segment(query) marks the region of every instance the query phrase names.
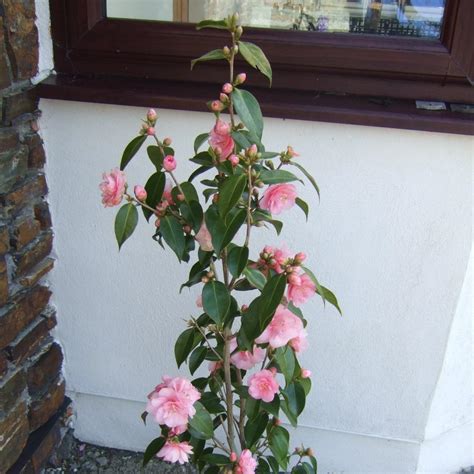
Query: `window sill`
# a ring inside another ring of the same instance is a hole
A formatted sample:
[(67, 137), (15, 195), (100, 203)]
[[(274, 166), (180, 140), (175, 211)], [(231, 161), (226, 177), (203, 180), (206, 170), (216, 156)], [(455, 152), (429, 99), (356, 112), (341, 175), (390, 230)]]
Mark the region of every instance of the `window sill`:
[[(474, 135), (474, 114), (445, 111), (430, 111), (417, 109), (413, 100), (385, 99), (357, 96), (318, 94), (313, 92), (264, 89), (252, 89), (261, 105), (264, 116), (281, 118), (372, 126), (470, 135)], [(217, 86), (196, 83), (190, 84), (165, 81), (124, 78), (80, 78), (63, 75), (51, 75), (37, 86), (36, 90), (39, 97), (53, 99), (87, 102), (175, 109), (179, 110), (206, 111), (205, 103), (215, 97), (218, 91)]]

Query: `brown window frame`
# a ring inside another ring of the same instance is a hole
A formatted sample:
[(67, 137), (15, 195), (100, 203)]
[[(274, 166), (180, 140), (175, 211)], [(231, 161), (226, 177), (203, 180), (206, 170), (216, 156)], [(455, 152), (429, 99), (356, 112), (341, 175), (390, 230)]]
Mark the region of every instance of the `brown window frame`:
[[(262, 90), (267, 86), (259, 74), (249, 74), (249, 85), (261, 89), (269, 103), (270, 115), (319, 120), (326, 109), (330, 108), (328, 96), (340, 103), (339, 110), (359, 108), (360, 115), (376, 113), (372, 108), (384, 107), (382, 115), (387, 112), (387, 105), (404, 108), (411, 119), (409, 126), (388, 122), (386, 126), (457, 132), (449, 127), (433, 127), (426, 124), (431, 121), (461, 121), (461, 133), (473, 133), (472, 122), (468, 117), (441, 113), (432, 118), (414, 108), (413, 100), (431, 100), (474, 105), (474, 7), (471, 0), (447, 0), (441, 40), (352, 34), (340, 33), (312, 33), (252, 28), (245, 28), (246, 40), (258, 43), (270, 59), (274, 72), (272, 92)], [(52, 96), (53, 83), (57, 90), (63, 88), (63, 96), (72, 91), (72, 82), (67, 82), (68, 78), (82, 78), (82, 100), (93, 95), (86, 87), (97, 87), (99, 77), (108, 77), (110, 92), (118, 103), (131, 103), (131, 97), (116, 100), (129, 78), (143, 90), (153, 90), (153, 84), (165, 87), (177, 81), (190, 85), (195, 92), (189, 98), (209, 92), (226, 79), (225, 65), (215, 62), (202, 63), (190, 72), (190, 60), (228, 40), (225, 33), (218, 30), (202, 30), (197, 32), (193, 24), (106, 18), (105, 0), (50, 0), (55, 69), (59, 76), (46, 82), (39, 92), (45, 96)], [(281, 89), (287, 91), (286, 106), (270, 108), (270, 104)], [(319, 112), (305, 110), (304, 102), (318, 96)], [(362, 118), (330, 120), (364, 124)], [(169, 107), (186, 108), (182, 103), (165, 101)], [(290, 110), (293, 101), (299, 113), (282, 113)], [(421, 126), (413, 125), (415, 115), (421, 117)], [(365, 111), (357, 104), (367, 96)], [(159, 97), (160, 93), (149, 93), (150, 98)], [(346, 96), (348, 107), (344, 105), (341, 95)]]

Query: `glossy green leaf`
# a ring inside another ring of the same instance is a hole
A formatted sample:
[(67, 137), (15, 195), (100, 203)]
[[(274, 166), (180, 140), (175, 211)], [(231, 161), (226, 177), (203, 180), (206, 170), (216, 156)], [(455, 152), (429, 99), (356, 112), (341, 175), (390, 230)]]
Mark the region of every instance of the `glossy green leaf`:
[(202, 346), (198, 347), (192, 352), (190, 356), (188, 366), (189, 364), (189, 369), (192, 375), (194, 374), (194, 373), (199, 367), (205, 359), (207, 351), (206, 347)]
[(189, 420), (189, 429), (192, 435), (193, 436), (199, 439), (208, 439), (212, 438), (213, 434), (213, 425), (211, 417), (207, 411), (201, 403), (195, 401), (194, 407), (196, 411), (195, 415)]
[(198, 201), (192, 200), (188, 202), (183, 202), (179, 204), (180, 211), (186, 222), (190, 224), (195, 232), (199, 232), (203, 219), (203, 211), (201, 206)]
[(277, 397), (274, 397), (273, 401), (268, 403), (266, 402), (262, 402), (261, 405), (261, 409), (271, 414), (278, 419), (279, 415), (280, 403), (280, 398), (276, 396)]
[(246, 210), (241, 209), (234, 213), (229, 213), (225, 223), (218, 213), (216, 206), (212, 206), (205, 212), (205, 220), (212, 237), (212, 243), (217, 255), (220, 255), (221, 251), (229, 244), (244, 222), (246, 218)]
[[(224, 466), (228, 464), (230, 464), (229, 457), (225, 455), (216, 453), (208, 453), (210, 454), (205, 454), (201, 456), (201, 460), (212, 466)], [(206, 473), (208, 472), (207, 470)]]
[(239, 152), (243, 149), (247, 149), (248, 148), (253, 144), (251, 140), (241, 131), (233, 131), (231, 134), (234, 141), (237, 145), (237, 152)]
[(162, 437), (158, 437), (160, 438), (155, 438), (148, 446), (145, 451), (143, 458), (143, 466), (146, 466), (151, 459), (156, 456), (156, 455), (161, 449), (164, 445), (166, 441), (166, 439)]
[(210, 167), (206, 166), (201, 166), (198, 168), (189, 176), (188, 181), (191, 182), (198, 176), (202, 174), (211, 169)]
[(206, 28), (224, 29), (228, 29), (228, 25), (226, 21), (227, 20), (203, 20), (198, 23), (197, 22), (196, 29), (198, 30)]
[(244, 191), (246, 187), (247, 181), (246, 175), (242, 174), (229, 177), (225, 180), (223, 185), (220, 187), (219, 194), (218, 208), (221, 217), (224, 218), (228, 213), (238, 202), (241, 198)]
[(244, 246), (243, 247), (235, 246), (229, 251), (228, 258), (228, 264), (229, 270), (233, 277), (238, 278), (241, 274), (247, 264), (249, 253), (248, 247)]
[(232, 94), (232, 98), (234, 107), (241, 120), (247, 128), (251, 134), (250, 139), (254, 135), (260, 141), (261, 141), (263, 130), (263, 119), (260, 107), (255, 97), (248, 91), (235, 88)]
[[(146, 204), (151, 207), (155, 208), (157, 204), (161, 201), (166, 184), (166, 178), (165, 173), (161, 172), (157, 172), (150, 176), (145, 186), (145, 189), (147, 192)], [(143, 207), (143, 213), (148, 222), (153, 213), (153, 212), (147, 208)]]
[(269, 435), (269, 446), (271, 451), (275, 457), (281, 467), (286, 470), (288, 465), (289, 436), (289, 434), (287, 430), (281, 426), (274, 426), (271, 431)]
[(323, 291), (325, 300), (334, 306), (342, 316), (342, 310), (341, 310), (337, 299), (335, 295), (332, 291), (327, 288), (323, 286), (321, 286), (321, 287)]
[(315, 189), (318, 195), (318, 198), (320, 198), (320, 189), (312, 175), (306, 170), (303, 166), (296, 162), (290, 161), (289, 164), (294, 166), (298, 168), (305, 176), (308, 179)]
[(253, 420), (248, 420), (244, 428), (244, 432), (246, 443), (249, 448), (253, 447), (257, 441), (258, 441), (265, 430), (269, 420), (268, 414), (264, 412), (260, 412)]
[(286, 287), (286, 274), (277, 274), (272, 277), (265, 285), (262, 291), (262, 293), (258, 311), (260, 328), (262, 331), (266, 328), (279, 304), (280, 304)]
[(260, 47), (252, 43), (240, 41), (239, 40), (238, 44), (240, 52), (244, 58), (250, 65), (258, 70), (269, 79), (270, 87), (272, 83), (272, 69), (270, 64), (268, 60), (263, 52)]
[(138, 213), (137, 209), (133, 203), (129, 203), (122, 206), (118, 212), (116, 216), (115, 223), (115, 234), (118, 245), (120, 249), (124, 242), (131, 236), (135, 229), (137, 225), (138, 221)]
[(210, 167), (214, 166), (213, 160), (211, 155), (206, 151), (202, 151), (204, 152), (197, 153), (194, 157), (190, 158), (190, 161), (197, 164)]
[[(183, 182), (179, 184), (184, 196), (185, 200), (188, 204), (192, 201), (199, 202), (199, 198), (196, 190), (192, 183), (188, 182)], [(172, 195), (174, 202), (180, 202), (177, 196), (181, 193), (179, 189), (176, 185), (172, 190)]]
[(313, 470), (314, 474), (317, 474), (317, 470), (318, 466), (317, 460), (314, 456), (310, 456), (310, 461), (313, 468)]
[(209, 137), (209, 133), (207, 132), (205, 133), (203, 133), (197, 136), (194, 142), (194, 152), (197, 154), (200, 147), (207, 141)]
[(306, 401), (306, 396), (305, 391), (302, 385), (298, 382), (293, 382), (286, 387), (284, 391), (284, 396), (287, 400), (288, 405), (291, 411), (297, 416), (301, 414), (304, 409)]
[(308, 220), (309, 211), (309, 207), (307, 203), (303, 200), (301, 198), (297, 197), (295, 200), (295, 202), (303, 211), (306, 217), (306, 220)]
[(179, 369), (181, 365), (187, 358), (189, 354), (198, 343), (202, 340), (202, 336), (198, 330), (194, 328), (189, 328), (180, 334), (176, 341), (174, 349), (176, 361)]
[(182, 226), (175, 217), (171, 216), (166, 216), (160, 219), (160, 226), (159, 228), (164, 240), (175, 253), (180, 261), (182, 260), (185, 248), (185, 239)]
[(170, 147), (166, 147), (162, 148), (156, 145), (151, 145), (147, 147), (147, 153), (150, 160), (159, 172), (161, 170), (163, 162), (165, 156), (170, 155), (174, 155), (174, 150)]
[(293, 349), (289, 346), (284, 346), (276, 349), (274, 356), (275, 361), (276, 361), (281, 372), (284, 376), (287, 386), (293, 380), (295, 369), (296, 360), (295, 359), (295, 355)]
[(221, 282), (213, 280), (205, 284), (202, 293), (202, 299), (204, 311), (207, 313), (216, 324), (222, 324), (229, 310), (231, 301), (229, 292), (226, 286)]
[(328, 302), (334, 306), (342, 316), (342, 312), (340, 308), (336, 297), (332, 291), (326, 288), (320, 284), (313, 272), (306, 267), (302, 266), (302, 268), (307, 275), (311, 278), (316, 287), (317, 292), (322, 299), (324, 304)]
[(225, 413), (225, 407), (221, 403), (220, 399), (215, 393), (211, 392), (206, 392), (201, 395), (200, 402), (206, 409), (209, 413), (214, 414)]
[(266, 456), (266, 458), (268, 462), (271, 467), (273, 474), (279, 474), (279, 465), (277, 460), (272, 456)]
[(126, 147), (122, 155), (120, 167), (121, 170), (124, 170), (127, 165), (139, 150), (146, 139), (148, 135), (139, 135), (130, 141)]
[(215, 60), (225, 59), (225, 56), (222, 49), (217, 49), (209, 52), (203, 55), (202, 56), (191, 61), (191, 70), (193, 69), (195, 65), (199, 62)]
[(262, 182), (269, 185), (275, 184), (292, 182), (297, 181), (301, 181), (292, 173), (285, 170), (269, 170), (263, 169), (261, 172), (259, 177)]
[(246, 219), (247, 214), (245, 209), (239, 209), (239, 210), (232, 215), (233, 216), (228, 215), (226, 221), (226, 229), (224, 235), (220, 244), (220, 248), (223, 249), (230, 243), (244, 223)]
[(256, 288), (263, 290), (264, 287), (267, 282), (267, 280), (264, 274), (258, 270), (253, 268), (247, 267), (243, 272), (245, 276), (250, 283), (252, 285)]

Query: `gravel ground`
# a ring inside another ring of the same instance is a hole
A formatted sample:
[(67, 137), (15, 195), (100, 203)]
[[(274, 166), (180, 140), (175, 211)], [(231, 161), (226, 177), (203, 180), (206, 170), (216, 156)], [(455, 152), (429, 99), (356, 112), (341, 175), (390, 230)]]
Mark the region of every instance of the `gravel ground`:
[(48, 474), (71, 473), (97, 473), (106, 474), (157, 473), (162, 474), (167, 473), (197, 473), (189, 466), (179, 466), (153, 460), (143, 469), (142, 464), (143, 454), (129, 451), (101, 447), (81, 442), (75, 439), (69, 432), (65, 437), (61, 445), (51, 458), (48, 466), (44, 472)]

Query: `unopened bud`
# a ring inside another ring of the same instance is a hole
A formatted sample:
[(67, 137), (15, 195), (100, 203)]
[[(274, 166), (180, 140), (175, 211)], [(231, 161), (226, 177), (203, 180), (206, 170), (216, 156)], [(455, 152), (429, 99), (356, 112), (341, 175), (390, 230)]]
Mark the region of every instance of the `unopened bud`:
[(147, 193), (144, 187), (139, 185), (136, 185), (134, 188), (134, 193), (137, 200), (141, 201), (145, 201), (147, 197)]
[(177, 164), (176, 160), (173, 155), (168, 155), (164, 158), (163, 163), (163, 167), (167, 172), (171, 172), (176, 169)]
[(313, 457), (314, 455), (314, 450), (313, 452), (312, 448), (307, 448), (306, 451), (305, 455), (306, 454), (308, 456), (309, 456)]
[(146, 133), (147, 135), (152, 136), (155, 134), (155, 130), (153, 126), (152, 128), (151, 126), (147, 128)]
[(160, 225), (160, 220), (158, 217), (155, 221), (155, 226), (158, 228)]
[(182, 202), (185, 201), (185, 197), (184, 195), (180, 193), (180, 194), (177, 195), (177, 197), (178, 201)]
[(264, 187), (264, 183), (262, 181), (258, 180), (255, 184), (258, 188), (262, 188)]
[(185, 225), (183, 226), (183, 230), (186, 234), (190, 234), (192, 229), (191, 228), (189, 225)]
[(266, 160), (265, 163), (266, 166), (272, 170), (276, 169), (275, 168), (273, 162), (269, 160)]
[(225, 56), (229, 56), (230, 54), (230, 50), (228, 46), (225, 46), (223, 49), (223, 53)]
[(207, 276), (203, 276), (201, 279), (202, 284), (203, 283), (207, 283), (209, 282), (209, 278)]
[(237, 454), (235, 452), (231, 452), (230, 456), (229, 457), (230, 461), (232, 462), (236, 462), (237, 460)]
[(295, 255), (295, 263), (301, 264), (302, 262), (306, 260), (307, 257), (305, 253), (304, 252), (300, 252)]
[(289, 146), (288, 147), (286, 152), (289, 158), (292, 158), (296, 156), (299, 156), (299, 154), (294, 151), (293, 147)]
[(228, 159), (232, 165), (234, 167), (238, 165), (239, 163), (239, 157), (237, 155), (233, 154), (228, 158)]
[(239, 49), (237, 45), (234, 45), (233, 49), (233, 53), (236, 54), (238, 54)]
[(172, 139), (170, 137), (166, 137), (163, 141), (163, 144), (166, 146), (170, 146), (172, 143)]
[(223, 110), (224, 106), (221, 101), (217, 100), (215, 100), (211, 102), (211, 107), (210, 105), (211, 110), (215, 112), (219, 112)]
[(238, 26), (236, 29), (235, 34), (236, 39), (239, 40), (243, 33), (243, 29), (242, 26)]
[(228, 83), (225, 83), (222, 88), (222, 92), (224, 92), (226, 94), (230, 94), (232, 92), (233, 88), (232, 84)]
[(219, 99), (223, 104), (227, 104), (229, 101), (229, 96), (224, 93), (220, 93)]
[(301, 378), (305, 379), (310, 377), (312, 373), (311, 370), (303, 368), (301, 370)]
[(152, 108), (150, 108), (147, 113), (147, 120), (150, 122), (155, 123), (157, 119), (157, 115), (156, 111)]
[(241, 311), (242, 313), (247, 311), (249, 307), (247, 306), (249, 305), (243, 304), (241, 307)]
[(253, 144), (249, 147), (248, 152), (249, 156), (254, 156), (258, 153), (258, 149), (256, 144)]
[(219, 196), (218, 194), (214, 194), (213, 197), (212, 201), (213, 201), (214, 204), (218, 202), (219, 200)]
[(281, 420), (278, 418), (274, 418), (274, 425), (276, 426), (280, 426), (281, 424)]
[(235, 81), (237, 85), (243, 84), (246, 80), (247, 76), (246, 77), (246, 73), (241, 73), (239, 74), (238, 74)]
[(207, 277), (211, 279), (214, 278), (215, 274), (213, 271), (209, 271), (208, 273), (207, 271)]

